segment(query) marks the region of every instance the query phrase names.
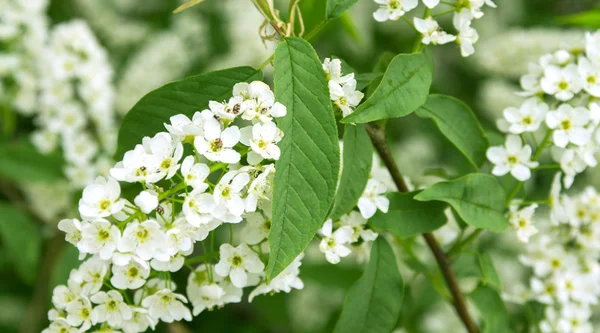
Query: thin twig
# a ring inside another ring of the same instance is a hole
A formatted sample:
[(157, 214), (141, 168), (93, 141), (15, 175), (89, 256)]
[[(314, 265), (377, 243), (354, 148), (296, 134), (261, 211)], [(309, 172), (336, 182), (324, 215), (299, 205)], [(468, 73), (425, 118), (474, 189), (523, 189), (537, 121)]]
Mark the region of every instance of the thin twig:
[[(478, 333), (479, 330), (468, 311), (465, 300), (460, 289), (455, 275), (451, 267), (450, 261), (440, 247), (434, 236), (430, 233), (424, 233), (423, 237), (433, 253), (439, 266), (453, 298), (453, 305), (458, 315), (469, 333)], [(365, 124), (366, 129), (376, 150), (386, 166), (400, 192), (408, 192), (408, 188), (389, 149), (384, 130), (369, 124)]]

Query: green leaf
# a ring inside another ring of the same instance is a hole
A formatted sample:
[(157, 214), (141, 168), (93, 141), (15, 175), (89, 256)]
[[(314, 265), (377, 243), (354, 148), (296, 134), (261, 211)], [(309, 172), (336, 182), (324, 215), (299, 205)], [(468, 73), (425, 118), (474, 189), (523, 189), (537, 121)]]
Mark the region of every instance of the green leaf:
[(175, 14), (181, 12), (194, 6), (206, 0), (190, 0), (181, 5), (172, 12), (175, 13)]
[(386, 194), (391, 203), (387, 214), (379, 211), (370, 219), (370, 222), (375, 228), (387, 231), (398, 237), (406, 238), (428, 232), (434, 231), (444, 225), (447, 221), (444, 211), (447, 205), (440, 202), (422, 202), (413, 199), (419, 192), (402, 193), (396, 192)]
[(370, 97), (351, 114), (341, 120), (344, 123), (363, 123), (383, 119), (400, 117), (405, 116), (413, 112), (425, 103), (428, 95), (432, 80), (432, 70), (430, 66), (428, 57), (422, 52), (410, 54), (400, 54), (393, 59), (386, 71), (382, 79), (380, 84)]
[(20, 141), (13, 143), (6, 143), (0, 144), (0, 175), (10, 179), (17, 183), (36, 182), (54, 182), (64, 179), (62, 168), (64, 161), (58, 152), (47, 155), (41, 154), (33, 145), (26, 141)]
[(482, 333), (506, 333), (510, 332), (508, 325), (509, 319), (504, 303), (496, 290), (489, 287), (480, 286), (468, 296), (480, 313), (484, 323)]
[(363, 125), (345, 125), (343, 141), (343, 158), (342, 171), (340, 179), (339, 186), (337, 190), (333, 212), (330, 217), (335, 220), (352, 210), (356, 205), (367, 184), (371, 169), (373, 152), (371, 142)]
[(498, 182), (497, 178), (490, 175), (476, 173), (467, 175), (452, 181), (440, 182), (426, 189), (415, 197), (416, 200), (423, 201), (441, 201), (449, 203), (463, 220), (468, 224), (478, 228), (488, 229), (494, 232), (503, 232), (508, 226), (508, 222), (504, 215), (504, 207), (506, 199), (506, 195), (504, 189)]
[(0, 203), (0, 237), (2, 241), (3, 247), (11, 256), (17, 272), (26, 283), (33, 284), (37, 276), (42, 244), (42, 237), (40, 228), (31, 218), (15, 208), (5, 203)]
[(396, 263), (396, 258), (391, 247), (383, 237), (379, 237), (373, 244), (369, 262), (362, 277), (351, 287), (346, 296), (341, 314), (333, 333), (388, 333), (393, 331), (399, 318), (404, 291), (404, 284)]
[(326, 19), (333, 19), (338, 17), (347, 10), (358, 2), (358, 0), (327, 0), (327, 10)]
[(498, 290), (502, 290), (502, 283), (493, 263), (493, 261), (490, 255), (486, 253), (479, 253), (478, 258), (479, 266), (481, 270), (481, 278), (483, 283), (492, 287)]
[(79, 267), (82, 262), (79, 259), (79, 253), (78, 249), (70, 244), (65, 244), (60, 251), (52, 272), (51, 277), (50, 284), (51, 290), (58, 285), (63, 284), (67, 281), (71, 271)]
[(449, 96), (441, 95), (430, 95), (425, 104), (416, 111), (417, 116), (430, 119), (434, 121), (442, 133), (467, 159), (472, 164), (476, 170), (485, 162), (486, 158), (485, 154), (489, 144), (487, 137), (479, 122), (469, 107), (459, 100)]
[(339, 173), (340, 157), (337, 127), (329, 97), (326, 78), (317, 54), (309, 43), (299, 38), (288, 38), (276, 48), (274, 64), (275, 99), (287, 107), (287, 115), (279, 119), (278, 125), (285, 135), (279, 145), (281, 152), (280, 158), (276, 163), (276, 172), (274, 180), (273, 219), (269, 238), (270, 256), (266, 270), (267, 280), (276, 276), (300, 254), (310, 242), (325, 220), (333, 203)]
[(262, 72), (250, 67), (237, 67), (203, 74), (186, 78), (182, 80), (170, 83), (147, 94), (127, 113), (123, 120), (119, 133), (117, 153), (115, 155), (115, 160), (120, 160), (125, 152), (134, 148), (136, 144), (141, 144), (143, 136), (151, 136), (158, 132), (165, 131), (164, 123), (170, 123), (170, 117), (179, 114), (184, 114), (191, 118), (196, 111), (201, 111), (206, 108), (210, 100), (222, 101), (231, 96), (233, 87), (238, 82), (249, 82), (262, 79)]
[(375, 82), (383, 77), (383, 73), (361, 73), (355, 75), (355, 80), (356, 78), (357, 84), (356, 89), (360, 91), (361, 91), (368, 87)]

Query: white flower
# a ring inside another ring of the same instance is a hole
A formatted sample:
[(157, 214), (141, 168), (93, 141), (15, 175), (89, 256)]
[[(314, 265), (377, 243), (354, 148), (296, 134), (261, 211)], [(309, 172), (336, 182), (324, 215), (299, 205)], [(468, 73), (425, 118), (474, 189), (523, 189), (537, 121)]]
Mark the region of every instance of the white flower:
[(74, 245), (76, 245), (80, 241), (82, 237), (81, 232), (82, 228), (82, 224), (79, 220), (75, 219), (62, 219), (58, 224), (58, 229), (66, 233), (65, 240)]
[(293, 289), (297, 289), (300, 290), (304, 288), (304, 283), (299, 277), (301, 262), (304, 256), (302, 252), (297, 258), (278, 275), (267, 284), (265, 281), (257, 286), (249, 295), (249, 302), (252, 302), (253, 298), (259, 295), (270, 293), (278, 293), (282, 291), (288, 293)]
[(143, 145), (138, 144), (134, 149), (125, 153), (122, 161), (116, 164), (110, 171), (111, 176), (120, 181), (133, 182), (138, 182), (155, 183), (164, 177), (163, 173), (158, 172), (160, 162), (156, 156), (147, 153), (147, 152)]
[(376, 239), (378, 234), (369, 229), (365, 229), (367, 221), (359, 212), (353, 211), (348, 214), (341, 217), (340, 222), (342, 226), (348, 226), (352, 228), (353, 232), (351, 240), (351, 243), (357, 242), (361, 238), (365, 241), (372, 241)]
[(68, 282), (69, 288), (74, 289), (74, 285), (80, 288), (79, 293), (82, 294), (87, 295), (95, 293), (100, 290), (104, 283), (104, 279), (108, 273), (109, 269), (109, 265), (106, 261), (93, 258), (86, 261), (76, 270), (71, 271)]
[(247, 287), (248, 283), (248, 273), (260, 273), (264, 271), (265, 266), (256, 253), (255, 253), (245, 244), (243, 243), (238, 246), (234, 247), (229, 244), (222, 244), (220, 247), (220, 260), (215, 266), (215, 272), (223, 277), (229, 276), (233, 285), (239, 288)]
[(274, 164), (265, 165), (262, 171), (251, 183), (248, 189), (247, 195), (245, 199), (245, 206), (246, 212), (252, 212), (256, 211), (258, 204), (259, 200), (268, 200), (272, 195), (273, 184), (273, 180), (275, 169)]
[(242, 190), (248, 185), (250, 178), (248, 174), (244, 172), (239, 173), (236, 171), (228, 171), (221, 179), (215, 187), (213, 195), (214, 200), (217, 205), (214, 216), (226, 222), (237, 223), (242, 220), (241, 216), (244, 212), (245, 208), (245, 203), (243, 198), (242, 200)]
[(104, 219), (98, 219), (84, 225), (82, 229), (82, 239), (77, 245), (80, 252), (94, 254), (98, 254), (103, 260), (107, 260), (111, 259), (113, 253), (116, 249), (121, 237), (121, 233), (119, 229), (108, 221)]
[(593, 33), (591, 32), (586, 32), (585, 41), (585, 45), (586, 55), (592, 62), (600, 64), (600, 33), (597, 31)]
[(544, 75), (541, 80), (540, 85), (544, 92), (550, 95), (554, 95), (559, 101), (567, 101), (571, 99), (582, 90), (583, 84), (582, 79), (578, 71), (578, 67), (574, 64), (570, 64), (563, 68), (554, 65), (550, 65), (544, 68)]
[(206, 265), (200, 265), (188, 276), (187, 295), (189, 300), (193, 306), (193, 315), (195, 316), (201, 313), (206, 309), (211, 310), (217, 307), (221, 307), (225, 304), (224, 299), (226, 293), (224, 289), (215, 282), (210, 283)]
[(456, 40), (460, 46), (461, 50), (461, 56), (466, 57), (471, 55), (475, 52), (474, 45), (478, 40), (479, 36), (475, 29), (471, 27), (471, 18), (470, 14), (467, 9), (463, 9), (462, 11), (454, 14), (453, 21), (454, 26), (458, 30), (458, 34)]
[(456, 40), (456, 36), (449, 34), (442, 30), (438, 23), (434, 18), (430, 16), (425, 19), (421, 19), (417, 17), (414, 17), (414, 23), (415, 27), (422, 35), (422, 43), (427, 45), (432, 44), (445, 44)]
[(258, 212), (254, 212), (245, 215), (244, 217), (247, 223), (245, 224), (244, 228), (241, 233), (243, 242), (254, 245), (258, 244), (268, 237), (271, 227), (271, 219)]
[(209, 107), (212, 112), (218, 117), (225, 120), (232, 121), (236, 117), (241, 114), (242, 110), (242, 106), (243, 98), (240, 96), (235, 96), (230, 98), (228, 102), (221, 103), (214, 101), (209, 101)]
[(49, 327), (43, 330), (42, 333), (80, 333), (80, 330), (68, 324), (66, 320), (62, 318), (58, 318), (50, 324)]
[(280, 150), (277, 144), (282, 138), (283, 134), (281, 130), (277, 128), (276, 124), (272, 122), (261, 124), (256, 124), (250, 127), (246, 127), (241, 130), (241, 141), (243, 144), (251, 147), (252, 151), (248, 153), (248, 160), (250, 164), (255, 165), (259, 163), (263, 159), (269, 159), (278, 160), (280, 155)]
[(119, 252), (132, 252), (139, 256), (142, 260), (149, 260), (155, 257), (155, 255), (160, 248), (164, 246), (166, 242), (166, 238), (159, 225), (155, 220), (148, 220), (141, 223), (134, 221), (128, 223), (124, 231), (118, 246)]
[(91, 327), (92, 323), (92, 306), (90, 300), (86, 297), (79, 297), (76, 301), (69, 303), (66, 308), (67, 315), (66, 319), (70, 326), (78, 327), (82, 331), (87, 331)]
[(168, 289), (162, 289), (143, 299), (142, 304), (143, 307), (148, 309), (148, 312), (151, 317), (159, 319), (164, 322), (169, 323), (182, 320), (191, 321), (192, 317), (190, 310), (182, 303), (187, 303), (187, 299), (183, 295), (175, 293)]
[(178, 163), (183, 154), (183, 146), (181, 142), (174, 140), (169, 133), (161, 132), (156, 134), (153, 138), (144, 137), (142, 143), (147, 152), (153, 156), (158, 161), (158, 172), (161, 179), (166, 176), (166, 179), (170, 179), (178, 171), (179, 167)]
[(353, 229), (347, 225), (339, 228), (333, 233), (333, 224), (330, 218), (324, 224), (320, 232), (323, 236), (320, 243), (319, 248), (321, 252), (325, 253), (327, 260), (334, 265), (340, 262), (340, 257), (347, 257), (352, 251), (345, 245), (350, 243), (353, 235)]
[(544, 93), (540, 85), (540, 80), (543, 74), (543, 68), (539, 64), (535, 63), (530, 63), (528, 66), (528, 73), (520, 77), (520, 82), (521, 88), (525, 91), (517, 92), (517, 95), (526, 97), (538, 95)]
[(509, 221), (516, 230), (518, 239), (523, 243), (527, 243), (530, 237), (534, 235), (538, 232), (537, 228), (533, 225), (533, 217), (536, 210), (538, 206), (537, 204), (533, 204), (524, 208), (519, 210), (518, 204), (516, 205), (511, 205), (510, 210), (509, 217)]
[(536, 167), (540, 164), (531, 160), (532, 151), (530, 145), (523, 145), (520, 137), (515, 135), (508, 135), (504, 146), (496, 146), (490, 147), (487, 151), (486, 156), (494, 165), (492, 172), (495, 176), (502, 176), (510, 172), (513, 177), (520, 181), (527, 181), (531, 176), (531, 169)]
[(493, 8), (497, 8), (496, 7), (495, 3), (491, 0), (469, 0), (469, 7), (474, 18), (478, 19), (482, 17), (484, 14), (482, 11), (483, 5), (487, 5)]
[(82, 216), (93, 218), (107, 217), (120, 211), (125, 206), (125, 201), (120, 198), (120, 187), (117, 181), (111, 178), (107, 179), (98, 176), (94, 184), (87, 185), (83, 192), (82, 197), (79, 202), (79, 210)]
[(365, 219), (369, 219), (375, 214), (378, 209), (384, 213), (387, 213), (389, 206), (389, 199), (383, 195), (387, 190), (386, 186), (381, 182), (373, 178), (369, 179), (365, 189), (358, 202), (358, 207), (362, 215)]
[(383, 22), (389, 20), (397, 20), (407, 12), (415, 8), (418, 4), (418, 0), (375, 0), (376, 3), (379, 4), (379, 8), (373, 15), (376, 21)]
[(204, 132), (204, 136), (197, 136), (194, 140), (194, 145), (199, 154), (201, 154), (211, 161), (214, 161), (228, 163), (237, 163), (240, 159), (240, 154), (232, 148), (238, 143), (240, 136), (240, 132), (237, 126), (232, 126), (221, 131), (221, 124), (215, 119), (208, 119), (205, 123)]
[(141, 265), (135, 261), (130, 261), (128, 265), (122, 266), (112, 265), (112, 276), (110, 281), (113, 286), (119, 289), (137, 289), (141, 287), (145, 284), (150, 272), (148, 268)]
[(200, 163), (195, 163), (195, 156), (187, 156), (183, 161), (181, 165), (181, 172), (187, 185), (190, 186), (196, 190), (203, 191), (208, 188), (208, 184), (204, 183), (206, 179), (210, 173), (210, 169), (206, 164)]
[(440, 2), (440, 0), (423, 0), (423, 2), (428, 8), (432, 9), (436, 7)]
[(64, 309), (71, 303), (78, 299), (78, 294), (67, 287), (68, 286), (60, 285), (55, 287), (53, 291), (52, 298), (52, 302), (55, 307), (60, 310)]
[(107, 322), (110, 326), (117, 327), (125, 320), (128, 320), (132, 318), (132, 312), (129, 306), (124, 302), (121, 294), (113, 289), (107, 292), (99, 292), (91, 296), (91, 301), (98, 305), (93, 309), (92, 316), (92, 322), (95, 324)]
[(579, 58), (578, 67), (579, 73), (581, 76), (583, 85), (583, 89), (591, 95), (595, 97), (600, 97), (600, 64), (596, 63), (592, 63), (589, 59), (582, 56)]
[(561, 169), (565, 174), (563, 179), (563, 183), (565, 188), (570, 188), (573, 183), (575, 176), (580, 173), (584, 171), (586, 167), (585, 161), (581, 159), (574, 149), (553, 149), (552, 152), (554, 160), (558, 161), (561, 167)]
[(141, 210), (143, 212), (147, 214), (151, 212), (157, 208), (159, 202), (158, 199), (158, 194), (153, 190), (146, 190), (141, 192), (134, 198), (134, 202)]
[(546, 103), (541, 102), (536, 98), (530, 98), (525, 101), (520, 108), (509, 107), (503, 111), (504, 117), (508, 123), (508, 131), (513, 134), (520, 134), (526, 132), (533, 132), (537, 131), (544, 120), (549, 107)]
[(214, 118), (212, 112), (206, 110), (202, 112), (195, 112), (191, 121), (187, 116), (180, 114), (173, 116), (170, 119), (171, 124), (164, 124), (165, 128), (174, 136), (178, 137), (180, 141), (189, 142), (193, 142), (194, 137), (203, 135), (203, 129), (204, 123), (206, 119)]
[(354, 73), (352, 73), (342, 76), (341, 65), (342, 64), (340, 59), (335, 59), (325, 58), (322, 66), (324, 71), (325, 71), (327, 80), (335, 82), (339, 85), (343, 85), (353, 80), (354, 80)]
[(182, 210), (188, 222), (192, 225), (197, 227), (203, 224), (207, 224), (213, 220), (213, 216), (211, 215), (216, 207), (216, 204), (212, 194), (208, 193), (203, 193), (203, 190), (194, 190), (186, 196), (182, 206)]
[(591, 133), (584, 127), (589, 123), (590, 117), (589, 111), (582, 107), (573, 108), (570, 104), (561, 104), (557, 110), (548, 112), (546, 118), (546, 122), (549, 128), (554, 129), (553, 136), (554, 144), (559, 147), (564, 148), (570, 143), (580, 146), (585, 145), (591, 138)]
[(149, 315), (147, 310), (143, 308), (131, 306), (132, 314), (132, 319), (123, 321), (120, 328), (122, 329), (124, 333), (134, 333), (145, 332), (150, 327), (153, 331), (158, 320), (153, 318)]
[(340, 108), (344, 117), (352, 113), (354, 109), (360, 102), (365, 95), (361, 92), (356, 90), (357, 81), (353, 79), (343, 85), (338, 84), (331, 79), (328, 84), (330, 92), (330, 97), (334, 104)]

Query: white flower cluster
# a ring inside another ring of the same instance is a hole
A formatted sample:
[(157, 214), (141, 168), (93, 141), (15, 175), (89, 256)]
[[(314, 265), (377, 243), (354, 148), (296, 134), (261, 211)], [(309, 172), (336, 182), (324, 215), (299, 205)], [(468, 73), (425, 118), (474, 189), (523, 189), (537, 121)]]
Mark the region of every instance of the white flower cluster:
[[(501, 131), (509, 134), (504, 147), (491, 147), (487, 153), (488, 158), (495, 166), (492, 174), (499, 176), (509, 173), (519, 181), (524, 181), (530, 178), (530, 169), (538, 166), (537, 160), (542, 150), (551, 146), (553, 160), (559, 164), (565, 175), (563, 180), (566, 188), (570, 187), (576, 175), (582, 172), (588, 167), (595, 167), (597, 163), (596, 155), (600, 152), (600, 104), (596, 101), (600, 96), (600, 32), (586, 34), (585, 50), (561, 50), (541, 57), (539, 63), (530, 65), (530, 72), (521, 78), (521, 85), (524, 91), (519, 94), (530, 97), (518, 108), (508, 108), (504, 110), (504, 117), (498, 121), (498, 126)], [(528, 133), (534, 143), (541, 139), (533, 157), (532, 148), (524, 139)]]
[[(79, 205), (81, 220), (73, 219), (60, 221), (59, 228), (66, 233), (66, 239), (77, 247), (82, 257), (90, 256), (79, 269), (73, 271), (67, 285), (55, 288), (53, 301), (56, 309), (50, 312), (51, 325), (46, 332), (84, 331), (92, 327), (108, 327), (128, 333), (141, 332), (161, 321), (191, 320), (193, 315), (232, 303), (241, 302), (244, 287), (256, 286), (249, 296), (250, 301), (257, 295), (303, 288), (303, 282), (298, 278), (301, 255), (278, 276), (269, 281), (264, 280), (268, 234), (271, 226), (271, 204), (275, 160), (279, 158), (277, 143), (283, 135), (272, 120), (286, 114), (286, 107), (274, 101), (274, 95), (266, 84), (257, 81), (250, 83), (238, 83), (233, 88), (234, 96), (225, 102), (209, 102), (209, 109), (198, 112), (190, 119), (184, 115), (173, 116), (165, 126), (168, 131), (147, 137), (110, 170), (111, 178), (100, 178), (84, 189)], [(214, 249), (215, 229), (224, 224), (240, 224), (243, 220), (242, 243), (235, 246), (230, 241)], [(184, 266), (191, 270), (185, 295), (179, 294), (170, 276)], [(122, 197), (118, 181), (141, 184), (142, 189), (132, 203)], [(190, 258), (198, 241), (204, 250), (201, 256)], [(249, 125), (241, 129), (232, 122), (245, 119)], [(189, 301), (192, 312), (186, 305)]]
[[(474, 45), (478, 40), (479, 36), (477, 32), (471, 25), (473, 20), (483, 17), (483, 9), (485, 5), (495, 8), (496, 6), (492, 0), (460, 0), (453, 4), (438, 0), (424, 0), (422, 1), (427, 8), (427, 16), (423, 18), (413, 17), (414, 27), (422, 36), (421, 42), (426, 45), (431, 44), (445, 44), (453, 41), (460, 45), (462, 57), (466, 57), (471, 55), (475, 52)], [(419, 0), (373, 0), (380, 6), (373, 14), (376, 21), (383, 22), (389, 20), (398, 20), (410, 11), (416, 8), (419, 4)], [(453, 20), (453, 24), (458, 34), (454, 35), (445, 32), (434, 18), (446, 13), (454, 13)], [(438, 15), (428, 15), (431, 11), (442, 6), (448, 6), (453, 7), (453, 10), (443, 12)]]
[[(538, 224), (545, 227), (527, 246), (526, 254), (520, 256), (521, 263), (532, 268), (534, 274), (530, 281), (530, 287), (524, 290), (519, 297), (509, 297), (520, 302), (534, 300), (545, 305), (545, 317), (540, 324), (541, 331), (548, 333), (590, 333), (594, 331), (590, 319), (592, 314), (591, 306), (597, 304), (600, 297), (600, 247), (597, 240), (600, 236), (600, 195), (590, 186), (578, 195), (561, 194), (560, 172), (554, 178), (548, 201), (551, 209), (549, 219)], [(522, 230), (520, 237), (528, 237), (531, 233), (526, 232), (532, 228), (532, 219), (535, 206), (530, 206), (519, 210), (511, 209), (513, 218)]]
[(339, 109), (344, 117), (352, 113), (364, 96), (364, 94), (356, 89), (357, 83), (354, 77), (354, 72), (343, 76), (341, 66), (341, 60), (335, 59), (325, 58), (323, 65), (323, 69), (325, 72), (330, 93), (330, 99)]
[(341, 217), (339, 221), (335, 223), (336, 229), (333, 230), (334, 224), (331, 218), (327, 220), (319, 232), (321, 238), (319, 246), (320, 251), (324, 253), (327, 261), (333, 264), (339, 263), (342, 257), (346, 257), (352, 253), (352, 247), (357, 248), (362, 253), (370, 253), (371, 244), (379, 235), (368, 228), (367, 221), (358, 211), (353, 211), (348, 214)]
[(11, 0), (0, 0), (0, 94), (2, 98), (2, 104), (24, 114), (30, 114), (35, 112), (40, 77), (42, 73), (38, 61), (39, 54), (43, 54), (44, 41), (47, 37), (47, 20), (45, 16), (45, 12), (48, 4), (46, 0), (27, 1)]
[(93, 181), (96, 176), (107, 170), (111, 163), (107, 156), (112, 155), (116, 142), (116, 128), (113, 109), (114, 92), (112, 85), (112, 70), (106, 53), (96, 39), (93, 33), (83, 21), (74, 21), (58, 25), (51, 32), (46, 50), (40, 61), (46, 74), (42, 77), (39, 106), (39, 112), (35, 121), (41, 128), (32, 134), (32, 141), (37, 148), (44, 153), (53, 152), (60, 144), (67, 164), (65, 171), (67, 177), (74, 188), (82, 188)]

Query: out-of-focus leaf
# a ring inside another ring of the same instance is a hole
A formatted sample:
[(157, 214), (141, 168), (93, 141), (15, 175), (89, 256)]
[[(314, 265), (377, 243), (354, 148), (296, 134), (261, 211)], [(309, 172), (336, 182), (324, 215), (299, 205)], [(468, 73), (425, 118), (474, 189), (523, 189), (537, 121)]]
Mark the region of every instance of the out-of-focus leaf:
[(361, 42), (362, 41), (361, 36), (348, 12), (344, 12), (340, 17), (339, 22), (343, 30), (350, 36), (351, 40), (357, 43)]
[(469, 297), (479, 312), (484, 322), (482, 333), (507, 333), (511, 332), (508, 327), (509, 317), (503, 301), (497, 291), (489, 287), (483, 286), (479, 286), (476, 290), (471, 293)]
[(357, 0), (327, 0), (327, 13), (326, 18), (329, 19), (333, 19), (339, 17), (339, 16), (359, 1)]
[(115, 155), (115, 160), (121, 160), (126, 151), (134, 149), (135, 145), (141, 144), (143, 136), (152, 136), (158, 132), (165, 131), (164, 123), (170, 123), (170, 117), (179, 114), (184, 114), (191, 119), (194, 113), (206, 109), (210, 100), (221, 101), (231, 96), (234, 85), (239, 82), (249, 82), (262, 79), (262, 72), (250, 67), (239, 67), (206, 73), (170, 83), (147, 94), (127, 113), (123, 120), (119, 132), (117, 153)]
[(467, 159), (476, 170), (485, 162), (486, 158), (485, 154), (489, 145), (488, 139), (479, 122), (468, 106), (459, 100), (449, 96), (433, 94), (429, 96), (425, 104), (416, 111), (417, 116), (433, 120), (443, 134)]
[(78, 257), (79, 256), (79, 252), (76, 247), (69, 244), (65, 244), (58, 256), (51, 276), (50, 287), (53, 288), (58, 285), (65, 284), (67, 281), (71, 270), (77, 268), (81, 263)]
[(278, 120), (279, 127), (285, 134), (279, 145), (281, 152), (280, 158), (276, 163), (276, 172), (274, 180), (273, 209), (272, 225), (269, 238), (270, 256), (266, 270), (267, 280), (276, 276), (284, 269), (305, 249), (325, 220), (333, 203), (339, 173), (340, 157), (337, 127), (333, 113), (326, 80), (322, 65), (315, 51), (308, 42), (300, 38), (291, 37), (279, 44), (275, 52), (274, 66), (275, 99), (287, 107), (287, 114)]
[(10, 179), (17, 183), (38, 182), (53, 182), (65, 179), (62, 170), (64, 161), (58, 152), (47, 155), (41, 154), (31, 143), (24, 141), (20, 141), (12, 143), (4, 143), (0, 144), (0, 175)]
[(344, 130), (342, 159), (343, 157), (342, 171), (339, 184), (336, 195), (333, 211), (330, 216), (334, 221), (351, 210), (355, 207), (366, 186), (370, 174), (373, 152), (371, 142), (364, 126), (347, 124)]
[(361, 73), (355, 75), (355, 78), (357, 82), (357, 86), (356, 89), (360, 91), (364, 90), (367, 87), (379, 80), (383, 77), (383, 73)]
[(342, 119), (342, 123), (364, 123), (382, 119), (395, 118), (405, 116), (413, 112), (425, 103), (428, 95), (432, 80), (432, 72), (428, 58), (423, 52), (410, 54), (400, 54), (393, 59), (386, 71), (379, 85), (372, 95), (351, 114)]
[(37, 224), (28, 216), (14, 207), (4, 203), (0, 203), (0, 236), (2, 240), (3, 247), (10, 253), (17, 272), (26, 283), (31, 284), (35, 281), (37, 274), (40, 259), (42, 242), (41, 230)]
[(385, 213), (378, 211), (369, 221), (375, 228), (384, 230), (389, 232), (396, 236), (405, 238), (436, 230), (445, 224), (447, 220), (444, 211), (447, 205), (441, 202), (424, 202), (413, 199), (419, 192), (402, 193), (396, 192), (386, 194), (390, 202), (389, 212)]
[(481, 271), (481, 278), (483, 283), (492, 287), (498, 290), (502, 290), (502, 283), (493, 263), (492, 259), (490, 255), (486, 253), (480, 253), (478, 256), (478, 260)]
[(421, 201), (441, 201), (449, 203), (463, 220), (467, 223), (478, 228), (488, 229), (494, 232), (503, 232), (508, 226), (508, 222), (504, 215), (504, 207), (506, 199), (506, 195), (504, 189), (498, 182), (497, 178), (490, 175), (482, 174), (470, 174), (455, 180), (437, 183), (415, 196), (415, 199)]
[(559, 17), (556, 19), (557, 23), (565, 25), (572, 25), (576, 26), (589, 28), (596, 29), (600, 28), (600, 8), (596, 8), (591, 10), (567, 16)]
[(359, 333), (389, 333), (394, 329), (400, 315), (404, 290), (404, 283), (397, 266), (394, 252), (383, 236), (379, 237), (373, 244), (369, 262), (363, 275), (351, 288), (347, 293), (342, 312), (333, 333), (344, 333), (348, 332)]

